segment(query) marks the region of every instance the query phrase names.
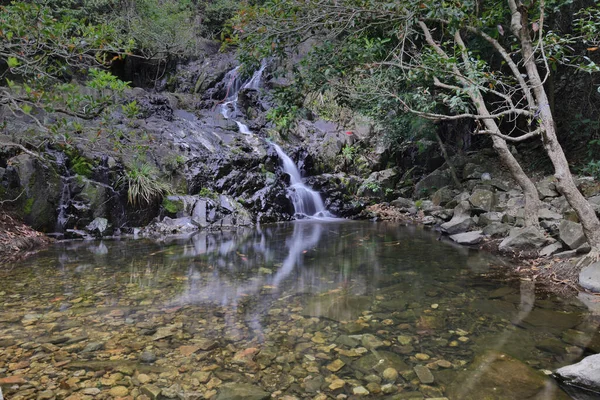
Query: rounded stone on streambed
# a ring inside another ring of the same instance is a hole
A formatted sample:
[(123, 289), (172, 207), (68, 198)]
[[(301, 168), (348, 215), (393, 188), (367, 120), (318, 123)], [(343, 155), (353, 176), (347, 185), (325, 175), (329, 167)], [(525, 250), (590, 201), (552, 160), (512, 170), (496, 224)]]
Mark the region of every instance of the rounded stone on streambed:
[(157, 359), (157, 357), (155, 353), (151, 351), (144, 351), (140, 354), (139, 358), (140, 362), (148, 364), (154, 363)]
[(398, 371), (394, 368), (390, 368), (385, 369), (382, 374), (383, 378), (386, 382), (390, 382), (392, 383), (396, 381), (398, 379), (399, 375)]

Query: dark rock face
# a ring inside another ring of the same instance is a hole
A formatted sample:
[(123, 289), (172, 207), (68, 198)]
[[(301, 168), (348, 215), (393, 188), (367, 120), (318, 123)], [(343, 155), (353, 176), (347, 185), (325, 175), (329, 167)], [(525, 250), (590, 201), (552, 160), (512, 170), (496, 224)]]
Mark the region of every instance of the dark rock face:
[[(57, 210), (60, 200), (61, 189), (63, 185), (57, 170), (53, 167), (28, 154), (21, 154), (8, 160), (7, 175), (11, 176), (7, 186), (15, 188), (12, 192), (16, 194), (13, 198), (22, 193), (18, 203), (18, 207), (25, 222), (37, 230), (45, 232), (53, 232), (57, 223)], [(17, 181), (19, 186), (14, 187)]]

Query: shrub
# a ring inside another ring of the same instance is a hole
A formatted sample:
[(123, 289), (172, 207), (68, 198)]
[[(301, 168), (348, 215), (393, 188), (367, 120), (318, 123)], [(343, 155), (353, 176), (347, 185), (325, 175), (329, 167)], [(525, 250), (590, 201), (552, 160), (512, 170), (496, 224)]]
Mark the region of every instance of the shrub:
[(136, 163), (125, 171), (125, 175), (120, 178), (118, 184), (126, 186), (128, 191), (128, 203), (136, 205), (150, 204), (161, 199), (165, 194), (169, 193), (169, 186), (165, 183), (159, 180), (158, 176), (158, 171), (150, 165), (146, 163)]

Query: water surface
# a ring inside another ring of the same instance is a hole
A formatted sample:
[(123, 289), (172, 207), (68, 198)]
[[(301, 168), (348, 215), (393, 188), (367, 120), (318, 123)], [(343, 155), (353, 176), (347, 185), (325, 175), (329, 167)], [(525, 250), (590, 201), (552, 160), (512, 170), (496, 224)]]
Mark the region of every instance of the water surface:
[(583, 307), (573, 300), (565, 300), (536, 291), (533, 283), (498, 274), (501, 261), (485, 253), (439, 241), (436, 235), (420, 228), (387, 223), (332, 221), (300, 221), (229, 232), (199, 233), (189, 238), (159, 241), (137, 240), (61, 243), (21, 263), (2, 267), (0, 294), (0, 383), (7, 399), (56, 398), (113, 398), (129, 395), (133, 398), (156, 389), (165, 398), (227, 398), (231, 390), (262, 390), (278, 398), (343, 398), (343, 394), (377, 398), (413, 399), (447, 397), (451, 399), (504, 398), (568, 398), (540, 373), (579, 360), (596, 330)]

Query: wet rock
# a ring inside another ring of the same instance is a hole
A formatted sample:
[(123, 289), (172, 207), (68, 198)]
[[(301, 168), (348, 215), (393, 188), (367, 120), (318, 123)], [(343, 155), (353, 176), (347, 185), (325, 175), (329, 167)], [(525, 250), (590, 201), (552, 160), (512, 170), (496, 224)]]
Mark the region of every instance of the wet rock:
[(161, 389), (158, 386), (154, 385), (145, 385), (140, 388), (140, 392), (144, 395), (149, 397), (151, 400), (155, 400), (158, 399), (161, 393)]
[(108, 221), (106, 218), (96, 217), (91, 223), (86, 226), (86, 230), (91, 234), (97, 237), (101, 237), (105, 236), (109, 234), (108, 229)]
[(600, 355), (596, 354), (585, 358), (578, 363), (560, 368), (555, 372), (555, 376), (561, 383), (564, 389), (575, 399), (582, 400), (595, 399), (600, 397)]
[(403, 371), (409, 368), (401, 357), (394, 353), (382, 350), (378, 350), (376, 355), (373, 353), (362, 357), (352, 364), (354, 368), (366, 373), (370, 373), (374, 370), (381, 374), (388, 368), (393, 368), (399, 371)]
[(451, 235), (450, 238), (453, 241), (463, 245), (473, 245), (477, 244), (481, 242), (483, 238), (482, 231), (470, 231), (472, 232), (458, 233), (460, 234)]
[(394, 382), (398, 379), (399, 375), (398, 371), (396, 369), (392, 368), (386, 368), (383, 372), (382, 376), (385, 381), (390, 382)]
[(155, 362), (157, 359), (157, 357), (155, 353), (151, 351), (145, 351), (141, 353), (139, 357), (139, 360), (143, 363), (149, 364)]
[(576, 249), (582, 245), (586, 243), (586, 240), (581, 224), (567, 220), (562, 220), (559, 225), (559, 236), (560, 240), (564, 243), (571, 249)]
[(129, 393), (129, 391), (127, 387), (123, 386), (114, 386), (116, 387), (112, 387), (109, 391), (109, 394), (114, 397), (123, 397), (128, 395)]
[(509, 236), (500, 243), (499, 250), (505, 252), (516, 252), (524, 250), (529, 250), (541, 248), (548, 240), (539, 230), (532, 226), (528, 227), (522, 228), (514, 228), (510, 231)]
[(582, 269), (579, 275), (579, 284), (584, 288), (589, 290), (593, 292), (600, 292), (600, 262), (596, 262)]
[(564, 331), (560, 338), (566, 343), (577, 346), (595, 353), (600, 353), (600, 336), (591, 331), (590, 333), (572, 329)]
[(326, 368), (330, 371), (332, 372), (336, 372), (338, 371), (345, 366), (345, 363), (342, 361), (338, 359), (329, 364)]
[(350, 337), (346, 335), (340, 335), (335, 339), (335, 343), (346, 346), (352, 348), (358, 346), (360, 342), (356, 339)]
[(413, 368), (413, 369), (421, 383), (426, 384), (430, 384), (434, 382), (434, 377), (430, 370), (427, 367), (418, 365)]
[[(519, 361), (505, 354), (494, 351), (488, 351), (476, 358), (469, 368), (456, 379), (448, 388), (447, 397), (451, 399), (472, 400), (488, 399), (493, 400), (516, 399), (527, 399), (540, 398), (565, 400), (569, 398), (555, 390), (553, 396), (550, 391), (548, 378)], [(474, 376), (479, 378), (475, 381), (470, 380)]]
[(358, 386), (353, 388), (353, 394), (359, 396), (365, 396), (371, 393), (364, 387), (362, 386)]
[(228, 383), (221, 386), (216, 397), (216, 400), (264, 400), (269, 399), (271, 395), (260, 388), (253, 385), (241, 383)]
[(366, 334), (362, 336), (361, 341), (362, 346), (370, 350), (374, 350), (385, 346), (385, 343), (381, 340), (375, 336), (371, 334)]
[(454, 214), (451, 220), (445, 223), (440, 226), (442, 231), (450, 235), (461, 233), (466, 231), (473, 225), (473, 221), (470, 217), (470, 210), (471, 208), (469, 203), (465, 201), (461, 201), (454, 209)]
[(537, 327), (542, 327), (546, 330), (561, 332), (574, 327), (582, 322), (582, 315), (578, 313), (557, 312), (551, 309), (535, 308), (523, 319), (523, 323)]
[(315, 393), (321, 390), (321, 386), (324, 384), (324, 380), (322, 376), (318, 375), (319, 376), (312, 377), (308, 377), (304, 380), (303, 384), (304, 390), (305, 390), (309, 393)]
[(330, 295), (313, 297), (304, 309), (304, 314), (313, 317), (324, 317), (339, 322), (356, 320), (364, 310), (368, 309), (371, 303), (371, 298), (364, 296), (356, 296), (352, 297), (344, 296), (335, 293)]
[(82, 353), (86, 353), (98, 351), (103, 349), (104, 347), (104, 343), (98, 342), (90, 342), (92, 343), (88, 343), (82, 351)]
[(557, 355), (564, 355), (566, 352), (565, 343), (560, 340), (556, 338), (552, 337), (553, 338), (547, 338), (540, 341), (536, 344), (536, 348), (549, 353)]
[(496, 289), (489, 293), (488, 298), (493, 299), (501, 298), (511, 294), (517, 291), (513, 288), (509, 287), (502, 287), (497, 289)]

